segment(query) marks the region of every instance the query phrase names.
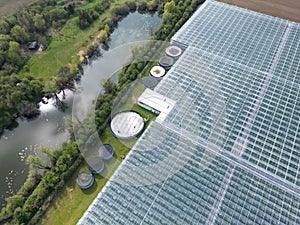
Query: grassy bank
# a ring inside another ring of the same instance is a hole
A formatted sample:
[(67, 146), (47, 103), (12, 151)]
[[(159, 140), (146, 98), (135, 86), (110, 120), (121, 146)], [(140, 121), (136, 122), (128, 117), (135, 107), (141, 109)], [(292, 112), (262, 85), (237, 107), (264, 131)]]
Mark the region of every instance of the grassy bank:
[[(105, 178), (99, 175), (95, 175), (95, 182), (93, 186), (88, 190), (84, 190), (80, 189), (76, 183), (76, 178), (77, 174), (81, 171), (88, 170), (87, 164), (83, 163), (80, 167), (69, 180), (64, 187), (58, 194), (53, 203), (51, 204), (44, 217), (39, 224), (47, 225), (60, 224), (68, 225), (72, 225), (76, 224), (86, 210), (104, 186), (108, 180), (108, 179), (114, 172), (117, 168), (119, 164), (114, 164), (109, 162), (105, 164), (106, 166), (104, 173), (107, 174)], [(127, 147), (116, 138), (112, 134), (108, 125), (100, 137), (103, 143), (110, 143), (115, 151), (115, 156), (121, 163), (121, 155), (126, 156), (131, 149)], [(141, 114), (144, 118), (148, 117), (149, 119), (145, 126), (147, 126), (157, 117), (148, 111), (143, 109), (136, 105), (132, 105), (132, 110), (136, 111)]]
[[(79, 17), (77, 16), (69, 19), (62, 29), (58, 32), (53, 30), (52, 34), (51, 41), (46, 51), (42, 54), (37, 55), (33, 55), (28, 62), (30, 70), (29, 74), (35, 77), (42, 78), (47, 81), (57, 74), (60, 68), (67, 66), (68, 64), (72, 64), (76, 65), (79, 61), (79, 57), (77, 55), (78, 51), (86, 48), (89, 42), (95, 42), (97, 36), (99, 32), (99, 28), (107, 18), (111, 18), (112, 16), (109, 10), (99, 16), (99, 19), (95, 21), (87, 28), (83, 30), (79, 28), (78, 23)], [(96, 1), (89, 4), (82, 5), (82, 8), (91, 7), (99, 1)], [(124, 0), (117, 0), (111, 5), (113, 6), (121, 4)]]
[[(55, 76), (62, 67), (73, 65), (78, 65), (79, 59), (78, 53), (81, 49), (86, 53), (88, 45), (91, 43), (99, 43), (99, 29), (104, 25), (106, 20), (114, 17), (112, 9), (117, 6), (121, 6), (131, 1), (121, 0), (114, 0), (111, 4), (110, 9), (100, 14), (98, 19), (91, 24), (85, 29), (80, 29), (78, 25), (79, 15), (77, 15), (69, 19), (66, 23), (59, 31), (52, 28), (50, 32), (51, 36), (51, 40), (46, 51), (41, 54), (32, 55), (28, 63), (29, 71), (30, 75), (36, 78), (41, 78), (45, 80), (49, 80)], [(83, 5), (77, 8), (77, 11), (91, 9), (101, 2), (101, 0), (95, 0), (92, 2), (83, 4)], [(136, 3), (146, 1), (140, 0), (135, 2)]]

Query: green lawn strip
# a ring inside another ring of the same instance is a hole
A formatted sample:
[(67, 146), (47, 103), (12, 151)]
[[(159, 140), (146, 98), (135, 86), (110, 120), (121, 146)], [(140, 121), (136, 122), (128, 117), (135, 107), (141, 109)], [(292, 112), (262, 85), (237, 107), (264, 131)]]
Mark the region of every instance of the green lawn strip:
[[(83, 30), (80, 29), (77, 23), (79, 18), (78, 16), (69, 19), (60, 32), (63, 36), (54, 35), (46, 51), (39, 55), (32, 55), (28, 63), (30, 70), (29, 74), (34, 77), (41, 78), (48, 80), (55, 76), (61, 67), (65, 67), (72, 62), (73, 58), (78, 58), (77, 54), (79, 50), (84, 49), (87, 45), (91, 37), (95, 38), (98, 34), (98, 30), (100, 26), (107, 18), (112, 18), (111, 12), (107, 11), (100, 15), (98, 20), (94, 21), (92, 25), (88, 28)], [(124, 4), (127, 0), (117, 0), (113, 2), (111, 7)], [(81, 9), (89, 8), (93, 8), (90, 4), (94, 5), (100, 1), (96, 1), (96, 2), (83, 5)]]
[(59, 35), (52, 36), (52, 38), (48, 48), (43, 54), (37, 55), (32, 56), (29, 61), (30, 75), (47, 80), (56, 75), (60, 68), (68, 65), (68, 63), (72, 62), (73, 56), (78, 58), (77, 54), (79, 50), (84, 49), (92, 36), (96, 37), (99, 28), (105, 19), (111, 17), (110, 13), (107, 12), (100, 15), (99, 19), (92, 24), (89, 28), (82, 30), (77, 26), (78, 17), (74, 17), (68, 20), (60, 32), (63, 36), (57, 36)]
[(95, 182), (93, 186), (89, 189), (85, 190), (81, 190), (76, 183), (76, 177), (79, 172), (88, 168), (84, 163), (80, 168), (71, 178), (63, 189), (57, 196), (54, 202), (49, 209), (41, 222), (43, 224), (50, 224), (48, 225), (57, 224), (76, 224), (77, 222), (93, 200), (97, 195), (98, 193), (106, 183), (107, 179), (99, 176), (95, 176)]
[(76, 11), (84, 10), (88, 10), (94, 8), (97, 4), (101, 2), (101, 0), (96, 0), (91, 2), (90, 2), (87, 4), (83, 4), (80, 6), (76, 8)]
[(157, 115), (147, 110), (142, 108), (136, 104), (132, 107), (132, 110), (137, 112), (144, 118), (148, 119), (148, 120), (145, 125), (145, 128), (147, 128), (150, 124), (152, 121), (156, 119)]
[[(71, 224), (76, 224), (86, 210), (104, 186), (110, 176), (109, 174), (104, 178), (99, 175), (94, 176), (95, 178), (95, 182), (92, 187), (86, 190), (83, 190), (79, 188), (76, 182), (76, 177), (79, 172), (89, 169), (85, 161), (69, 180), (64, 187), (59, 193), (45, 215), (40, 224), (50, 225), (57, 224), (62, 224), (66, 225)], [(128, 148), (121, 143), (111, 133), (108, 126), (100, 137), (103, 143), (107, 143), (111, 144), (115, 151), (115, 156), (121, 161), (120, 155), (124, 154), (125, 155), (129, 152), (129, 148)], [(110, 174), (114, 172), (117, 168), (115, 164), (105, 163), (105, 170), (110, 172)]]
[[(77, 18), (73, 18), (66, 23), (67, 28), (62, 29), (66, 36), (73, 36), (75, 37), (53, 36), (50, 44), (44, 54), (38, 55), (34, 55), (30, 58), (29, 62), (30, 74), (35, 77), (43, 78), (47, 80), (56, 75), (60, 68), (67, 66), (71, 62), (73, 57), (78, 57), (76, 55), (79, 50), (85, 47), (90, 36), (91, 36), (95, 33), (97, 25), (100, 25), (101, 21), (96, 22), (89, 28), (83, 31), (78, 29), (76, 23)], [(76, 33), (76, 37), (74, 34), (70, 35), (73, 28)]]
[[(93, 186), (87, 190), (83, 190), (79, 188), (76, 182), (76, 177), (79, 172), (83, 171), (88, 169), (86, 162), (84, 162), (68, 181), (64, 187), (58, 194), (54, 201), (50, 206), (40, 224), (49, 225), (58, 224), (71, 225), (76, 224), (81, 217), (98, 194), (104, 186), (110, 176), (114, 173), (117, 168), (119, 164), (115, 164), (107, 162), (105, 164), (105, 169), (104, 173), (106, 173), (105, 179), (99, 175), (94, 176), (95, 178), (95, 182)], [(122, 161), (121, 156), (125, 156), (129, 153), (130, 149), (128, 146), (133, 146), (137, 140), (137, 139), (127, 142), (122, 142), (118, 139), (111, 133), (109, 125), (108, 125), (100, 137), (103, 144), (110, 144), (113, 148), (115, 152), (114, 156), (120, 162)], [(145, 128), (156, 118), (156, 115), (142, 108), (135, 103), (131, 108), (145, 118), (148, 118)]]

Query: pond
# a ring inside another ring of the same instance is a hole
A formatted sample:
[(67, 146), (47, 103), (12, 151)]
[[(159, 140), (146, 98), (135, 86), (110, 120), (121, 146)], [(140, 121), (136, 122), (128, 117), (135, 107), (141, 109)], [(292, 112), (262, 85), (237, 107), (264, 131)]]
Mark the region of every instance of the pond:
[[(63, 112), (57, 109), (54, 105), (54, 101), (50, 100), (48, 104), (40, 104), (41, 113), (39, 117), (33, 120), (27, 121), (19, 121), (19, 126), (12, 131), (5, 131), (0, 140), (0, 163), (1, 167), (0, 174), (0, 209), (4, 203), (4, 198), (11, 195), (17, 191), (26, 179), (28, 172), (28, 165), (26, 165), (26, 159), (28, 155), (34, 153), (34, 150), (37, 146), (42, 145), (53, 147), (59, 147), (63, 141), (68, 141), (68, 134), (65, 129), (66, 127), (66, 119), (71, 116), (74, 95), (71, 91), (66, 91), (66, 98), (64, 101), (68, 106), (67, 110)], [(91, 107), (93, 100), (95, 91), (100, 88), (100, 84), (102, 79), (110, 77), (112, 75), (107, 73), (109, 67), (116, 67), (117, 70), (128, 60), (130, 53), (130, 49), (119, 51), (117, 47), (126, 44), (135, 42), (148, 40), (151, 34), (158, 28), (161, 23), (161, 18), (156, 14), (152, 15), (135, 12), (130, 14), (119, 23), (118, 26), (111, 35), (108, 52), (113, 51), (113, 58), (111, 54), (104, 54), (90, 63), (91, 64), (84, 67), (84, 74), (78, 86), (79, 93), (76, 97), (81, 102), (86, 109)]]

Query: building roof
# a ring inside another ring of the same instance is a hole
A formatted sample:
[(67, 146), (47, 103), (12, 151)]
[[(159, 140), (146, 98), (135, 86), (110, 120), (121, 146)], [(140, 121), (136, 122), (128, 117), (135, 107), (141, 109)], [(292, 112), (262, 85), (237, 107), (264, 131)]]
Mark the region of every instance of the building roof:
[(126, 140), (127, 139), (131, 139), (137, 136), (143, 131), (144, 125), (144, 119), (137, 112), (131, 111), (123, 111), (114, 115), (111, 121), (110, 127), (113, 134), (118, 138)]
[(33, 50), (37, 48), (37, 43), (35, 40), (33, 43), (32, 41), (28, 47), (29, 50)]
[(88, 160), (88, 166), (90, 170), (93, 174), (98, 174), (102, 172), (104, 168), (104, 163), (100, 157), (95, 157)]
[(174, 106), (176, 102), (173, 100), (163, 95), (149, 89), (146, 89), (138, 99), (138, 102), (150, 107), (160, 112), (158, 118), (156, 119), (163, 121), (165, 118), (167, 116)]
[(114, 153), (114, 151), (111, 145), (109, 144), (105, 144), (101, 146), (100, 147), (98, 151), (100, 159), (101, 158), (105, 160), (107, 160), (111, 158), (112, 158), (112, 157)]
[(163, 77), (165, 74), (165, 69), (163, 67), (159, 66), (153, 66), (150, 71), (150, 75), (154, 77), (159, 78)]
[(77, 184), (78, 184), (80, 188), (85, 189), (86, 189), (92, 186), (94, 182), (94, 178), (91, 172), (89, 171), (84, 171), (80, 173), (77, 176)]
[(172, 43), (187, 49), (153, 91), (172, 100), (176, 103), (163, 120), (157, 120), (151, 123), (115, 173), (81, 219), (78, 224), (259, 224), (300, 224), (300, 124), (300, 66), (300, 25), (295, 23), (222, 3), (207, 0), (172, 39)]
[(180, 49), (178, 46), (170, 45), (172, 46), (167, 47), (165, 51), (166, 55), (174, 58), (178, 58), (182, 53), (181, 47)]
[(162, 56), (159, 60), (158, 62), (160, 66), (162, 66), (164, 68), (169, 69), (174, 63), (174, 59), (168, 56)]
[(157, 84), (158, 84), (158, 80), (155, 78), (151, 76), (147, 76), (149, 77), (146, 77), (142, 79), (142, 84), (143, 82), (144, 87), (152, 89), (154, 89)]

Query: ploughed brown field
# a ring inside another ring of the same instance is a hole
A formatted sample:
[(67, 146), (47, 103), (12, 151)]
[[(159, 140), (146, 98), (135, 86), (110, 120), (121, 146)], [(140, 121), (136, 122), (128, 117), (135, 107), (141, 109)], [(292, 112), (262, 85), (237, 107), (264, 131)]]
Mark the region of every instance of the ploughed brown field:
[(300, 23), (300, 0), (219, 0), (219, 1), (235, 5), (252, 10), (266, 14), (286, 19)]
[(0, 17), (4, 16), (8, 16), (12, 15), (19, 10), (32, 3), (36, 1), (37, 0), (0, 0)]

